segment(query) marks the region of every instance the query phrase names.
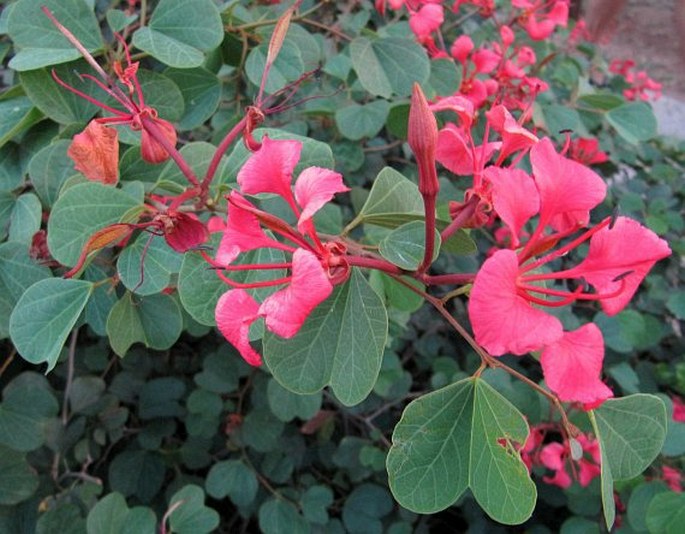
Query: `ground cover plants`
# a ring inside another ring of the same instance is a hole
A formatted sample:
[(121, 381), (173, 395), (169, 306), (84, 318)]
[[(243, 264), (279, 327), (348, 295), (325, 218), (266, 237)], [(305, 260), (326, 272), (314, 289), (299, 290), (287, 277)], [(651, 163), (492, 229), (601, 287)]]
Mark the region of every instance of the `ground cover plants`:
[(5, 5), (0, 18), (4, 89), (0, 98), (0, 329), (4, 350), (0, 373), (0, 525), (7, 532), (403, 532), (529, 529), (569, 532), (676, 532), (685, 508), (681, 484), (685, 435), (683, 340), (683, 145), (658, 137), (649, 99), (659, 97), (660, 85), (629, 61), (606, 64), (563, 0), (314, 2), (16, 0)]

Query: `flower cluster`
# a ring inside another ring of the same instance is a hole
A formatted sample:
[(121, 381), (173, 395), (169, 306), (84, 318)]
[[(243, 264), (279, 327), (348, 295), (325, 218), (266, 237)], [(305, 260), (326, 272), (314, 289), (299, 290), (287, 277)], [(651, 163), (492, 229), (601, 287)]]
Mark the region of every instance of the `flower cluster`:
[(651, 100), (656, 100), (661, 97), (662, 84), (657, 82), (650, 78), (644, 70), (635, 71), (635, 62), (631, 60), (613, 60), (609, 67), (609, 71), (624, 78), (629, 87), (623, 90), (624, 97), (628, 100), (634, 100), (638, 99), (646, 101)]

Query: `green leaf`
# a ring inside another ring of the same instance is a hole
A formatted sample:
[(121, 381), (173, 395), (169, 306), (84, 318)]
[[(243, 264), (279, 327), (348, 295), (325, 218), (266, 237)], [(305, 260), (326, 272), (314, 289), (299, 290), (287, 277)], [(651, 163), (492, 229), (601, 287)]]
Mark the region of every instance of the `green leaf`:
[(107, 272), (97, 265), (92, 263), (85, 269), (83, 279), (93, 282), (100, 282), (96, 286), (85, 308), (85, 318), (86, 322), (98, 336), (106, 337), (106, 322), (112, 308), (118, 301), (117, 294), (110, 283), (102, 283), (108, 276)]
[(312, 395), (304, 395), (292, 393), (279, 384), (276, 380), (270, 379), (267, 388), (267, 396), (270, 408), (275, 416), (280, 420), (287, 423), (297, 417), (303, 420), (311, 419), (318, 411), (321, 407), (322, 399), (322, 394), (318, 392)]
[(42, 203), (48, 207), (52, 207), (58, 197), (59, 191), (67, 179), (78, 174), (74, 167), (74, 162), (68, 157), (67, 152), (71, 142), (67, 140), (59, 140), (44, 147), (33, 155), (29, 163), (28, 171), (31, 182)]
[(82, 517), (80, 508), (74, 503), (62, 503), (40, 515), (36, 524), (35, 534), (51, 534), (57, 532), (61, 534), (83, 534), (86, 530), (86, 520)]
[(132, 451), (126, 450), (115, 457), (109, 465), (108, 476), (111, 489), (122, 494), (126, 497), (135, 496), (145, 503), (150, 502), (162, 487), (166, 470), (165, 465), (157, 453), (141, 450)]
[(652, 395), (642, 394), (634, 394), (623, 398), (607, 400), (598, 410), (588, 412), (596, 435), (600, 443), (601, 459), (601, 482), (605, 521), (609, 530), (612, 526), (615, 516), (615, 504), (613, 498), (613, 481), (630, 479), (642, 473), (651, 463), (661, 450), (666, 435), (667, 421), (665, 406), (659, 398)]
[(183, 327), (183, 319), (178, 305), (172, 297), (164, 294), (156, 294), (141, 298), (137, 298), (127, 292), (112, 308), (106, 324), (107, 334), (112, 348), (117, 355), (123, 357), (134, 343), (139, 342), (150, 348), (157, 350), (166, 350), (174, 344), (180, 335)]
[(410, 96), (413, 83), (423, 84), (427, 82), (430, 72), (430, 62), (424, 49), (413, 40), (393, 37), (372, 39), (364, 37), (357, 37), (350, 43), (350, 56), (355, 70), (362, 86), (373, 95), (389, 98), (394, 94), (398, 96)]
[[(205, 506), (204, 501), (205, 497), (204, 492), (199, 486), (193, 485), (186, 485), (174, 494), (169, 503), (169, 507), (177, 506), (170, 515), (169, 520), (172, 531), (178, 534), (202, 534), (212, 532), (219, 524), (220, 518), (218, 513), (214, 510)], [(180, 501), (181, 505), (177, 505)]]
[(444, 96), (451, 96), (460, 89), (462, 77), (461, 69), (457, 67), (454, 60), (450, 58), (433, 59), (430, 63), (430, 75), (429, 84), (437, 95)]
[(256, 497), (259, 485), (255, 472), (246, 465), (241, 460), (229, 460), (215, 463), (208, 473), (205, 485), (208, 495), (216, 499), (221, 499), (228, 496), (235, 505), (241, 507), (250, 505)]
[(301, 534), (310, 532), (310, 528), (308, 524), (300, 514), (293, 504), (282, 499), (276, 498), (271, 498), (263, 503), (259, 510), (259, 527), (264, 534)]
[[(403, 269), (410, 271), (416, 270), (423, 260), (425, 252), (425, 224), (421, 221), (411, 221), (391, 231), (379, 244), (379, 252), (386, 260)], [(440, 233), (436, 230), (434, 231), (435, 237), (435, 245), (433, 253), (433, 261), (439, 256), (441, 242)]]
[(685, 520), (685, 493), (678, 493), (669, 492), (656, 495), (651, 501), (647, 510), (646, 523), (650, 533), (657, 534), (680, 534)]
[(349, 532), (366, 533), (374, 533), (381, 534), (383, 531), (383, 526), (380, 519), (389, 513), (393, 508), (393, 502), (387, 490), (377, 485), (371, 484), (362, 484), (350, 493), (345, 502), (342, 515), (343, 521)]
[(570, 130), (581, 135), (586, 132), (579, 115), (577, 111), (565, 105), (557, 104), (550, 104), (542, 107), (544, 118), (544, 124), (549, 135), (558, 140), (564, 139), (565, 133), (562, 132), (565, 130)]
[(624, 104), (624, 100), (619, 96), (612, 94), (590, 94), (579, 97), (578, 100), (579, 108), (587, 111), (604, 112), (620, 106)]
[(380, 171), (376, 178), (366, 201), (356, 218), (348, 225), (348, 229), (363, 223), (369, 223), (390, 228), (394, 228), (400, 225), (424, 217), (424, 204), (417, 185), (392, 168), (387, 167)]
[(329, 384), (336, 396), (344, 405), (349, 406), (359, 403), (370, 393), (378, 376), (387, 335), (387, 314), (381, 300), (358, 270), (353, 269), (348, 282), (336, 288), (331, 296), (314, 310), (296, 336), (290, 339), (283, 339), (271, 334), (264, 336), (264, 355), (267, 365), (281, 385), (296, 393), (312, 394)]
[(648, 507), (653, 498), (657, 495), (668, 491), (666, 484), (661, 481), (656, 481), (639, 485), (631, 493), (630, 498), (627, 504), (627, 514), (630, 525), (635, 531), (646, 531), (647, 527), (646, 520)]
[(18, 197), (13, 209), (10, 219), (10, 226), (8, 240), (24, 244), (28, 247), (31, 243), (33, 235), (40, 229), (42, 218), (42, 207), (40, 201), (36, 195), (32, 193), (25, 193)]
[(80, 60), (59, 65), (53, 68), (45, 68), (21, 72), (20, 80), (28, 96), (40, 111), (48, 117), (61, 124), (85, 123), (96, 114), (99, 108), (90, 102), (59, 85), (53, 78), (52, 72), (67, 84), (86, 94), (103, 100), (106, 95), (93, 81), (81, 76), (83, 74), (95, 75), (93, 69), (89, 67), (85, 60)]
[(361, 105), (355, 103), (344, 107), (337, 110), (335, 114), (336, 123), (341, 134), (345, 137), (352, 140), (359, 140), (365, 137), (373, 137), (380, 132), (384, 125), (388, 116), (390, 106), (388, 102), (384, 100), (376, 100), (369, 103)]
[(28, 256), (28, 247), (19, 243), (2, 243), (0, 247), (0, 339), (9, 336), (10, 315), (16, 304), (29, 287), (41, 280), (53, 276), (49, 268), (38, 264)]
[(305, 518), (308, 522), (323, 525), (329, 522), (329, 516), (327, 510), (334, 500), (334, 496), (332, 491), (329, 487), (321, 485), (316, 485), (309, 488), (305, 491), (300, 500), (302, 511)]
[(183, 130), (189, 130), (199, 127), (212, 116), (218, 107), (221, 99), (222, 86), (220, 81), (216, 75), (204, 68), (194, 69), (165, 69), (164, 74), (177, 85), (181, 92), (185, 103), (183, 116), (178, 122), (178, 129)]
[(33, 284), (20, 298), (10, 318), (10, 336), (18, 352), (29, 362), (36, 364), (45, 362), (49, 365), (47, 371), (52, 370), (56, 364), (62, 348), (70, 332), (84, 308), (93, 288), (93, 284), (86, 281), (69, 279), (49, 278)]
[[(290, 82), (294, 81), (304, 74), (305, 68), (301, 53), (297, 46), (293, 43), (288, 41), (284, 41), (280, 51), (269, 72), (265, 85), (265, 93), (273, 93), (284, 87)], [(265, 68), (268, 51), (268, 41), (263, 44), (252, 49), (247, 57), (245, 64), (245, 72), (248, 78), (255, 86), (260, 87), (262, 76)]]
[(657, 132), (657, 122), (651, 107), (647, 103), (641, 102), (631, 102), (612, 109), (606, 113), (606, 118), (610, 125), (614, 127), (619, 135), (628, 142), (632, 144), (638, 144), (639, 142), (648, 140), (656, 136)]
[(183, 396), (186, 390), (184, 382), (177, 378), (173, 377), (162, 377), (148, 381), (141, 390), (139, 396), (139, 415), (142, 420), (147, 420), (165, 417), (179, 417), (183, 414), (183, 410), (180, 405), (180, 400)]
[(205, 58), (204, 53), (212, 50), (221, 44), (224, 33), (219, 11), (211, 0), (196, 0), (189, 2), (182, 0), (161, 0), (153, 13), (148, 26), (138, 29), (133, 36), (133, 45), (150, 54), (163, 63), (175, 68), (191, 68), (201, 66)]
[(48, 420), (56, 415), (59, 407), (57, 401), (47, 387), (37, 387), (32, 383), (22, 383), (20, 376), (8, 385), (4, 392), (3, 401), (0, 405), (0, 444), (21, 452), (27, 452), (37, 449), (45, 443), (45, 428)]
[(197, 385), (208, 391), (220, 394), (230, 393), (234, 391), (238, 388), (239, 374), (238, 365), (238, 361), (232, 354), (226, 354), (223, 349), (208, 356), (203, 360), (203, 370), (194, 376), (194, 380)]
[(21, 96), (11, 99), (0, 101), (0, 148), (14, 137), (34, 124), (44, 117), (38, 110), (34, 108), (33, 104), (28, 97)]
[(141, 506), (129, 509), (123, 496), (116, 491), (107, 495), (96, 504), (89, 512), (86, 525), (88, 534), (119, 534), (154, 533), (156, 529), (156, 517), (153, 511), (149, 508)]
[(56, 19), (73, 34), (88, 51), (93, 52), (103, 47), (98, 23), (92, 8), (82, 0), (19, 0), (11, 10), (8, 21), (8, 32), (16, 48), (17, 52), (10, 62), (10, 68), (19, 71), (31, 70), (74, 60), (80, 57), (80, 53), (62, 34), (41, 10), (42, 5), (47, 7)]
[(391, 491), (402, 506), (419, 513), (433, 513), (446, 508), (455, 502), (470, 488), (477, 502), (492, 519), (505, 524), (520, 524), (531, 516), (536, 500), (536, 489), (520, 456), (514, 449), (514, 443), (525, 443), (529, 432), (527, 422), (520, 412), (493, 388), (481, 379), (469, 378), (423, 396), (408, 405), (393, 434), (393, 444), (388, 454), (387, 466)]
[[(21, 159), (21, 150), (17, 144), (14, 143), (0, 147), (0, 191), (7, 192), (11, 191), (21, 186), (24, 180), (23, 171), (23, 165)], [(4, 223), (0, 222), (0, 228), (5, 227)]]
[(121, 221), (128, 212), (139, 205), (133, 197), (119, 189), (97, 183), (88, 182), (79, 184), (69, 188), (62, 194), (55, 204), (48, 222), (48, 246), (54, 258), (64, 265), (71, 266), (75, 265), (86, 242), (93, 233), (107, 226)]
[(164, 237), (151, 235), (143, 233), (133, 243), (128, 245), (119, 256), (117, 263), (117, 271), (120, 279), (126, 288), (139, 295), (146, 296), (159, 293), (170, 284), (171, 276), (180, 270), (183, 256), (169, 247)]
[(0, 505), (10, 506), (15, 505), (31, 497), (39, 485), (39, 479), (37, 473), (29, 464), (26, 460), (25, 455), (9, 448), (0, 445)]

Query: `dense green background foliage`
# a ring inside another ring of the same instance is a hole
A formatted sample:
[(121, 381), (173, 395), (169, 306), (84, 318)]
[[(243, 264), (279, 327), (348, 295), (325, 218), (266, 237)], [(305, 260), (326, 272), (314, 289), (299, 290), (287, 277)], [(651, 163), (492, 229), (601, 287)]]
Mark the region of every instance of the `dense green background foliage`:
[[(509, 441), (524, 442), (529, 426), (554, 419), (544, 398), (498, 369), (472, 377), (480, 362), (474, 352), (413, 292), (381, 273), (356, 270), (312, 316), (293, 340), (253, 331), (264, 348), (266, 368), (250, 368), (215, 330), (214, 306), (226, 288), (196, 253), (175, 253), (161, 237), (138, 232), (125, 247), (104, 249), (78, 279), (62, 279), (66, 267), (74, 267), (89, 236), (112, 223), (136, 221), (146, 195), (176, 195), (185, 189), (184, 177), (172, 161), (154, 167), (141, 159), (139, 134), (121, 128), (120, 188), (88, 182), (66, 154), (69, 143), (98, 109), (56, 85), (50, 71), (91, 96), (100, 90), (77, 73), (91, 72), (79, 54), (39, 10), (45, 4), (104, 63), (104, 50), (121, 55), (112, 32), (127, 32), (147, 103), (178, 128), (184, 157), (198, 176), (204, 175), (216, 146), (256, 95), (268, 53), (268, 38), (285, 6), (208, 0), (143, 2), (150, 10), (143, 27), (129, 33), (125, 28), (141, 19), (122, 2), (75, 0), (16, 0), (5, 5), (0, 16), (0, 56), (7, 85), (0, 95), (0, 384), (0, 532), (151, 533), (164, 524), (167, 532), (349, 532), (506, 531), (491, 519), (541, 532), (599, 532), (613, 515), (615, 482), (619, 532), (678, 532), (685, 501), (663, 483), (663, 465), (684, 471), (685, 424), (672, 421), (672, 395), (685, 396), (683, 324), (685, 320), (683, 190), (685, 143), (659, 138), (649, 104), (625, 101), (618, 76), (597, 88), (589, 70), (607, 68), (593, 46), (567, 47), (563, 38), (532, 43), (541, 62), (537, 75), (551, 84), (534, 105), (534, 124), (541, 131), (563, 141), (563, 130), (598, 138), (611, 160), (596, 167), (611, 186), (600, 217), (615, 210), (643, 221), (675, 251), (648, 276), (632, 307), (611, 318), (591, 307), (562, 312), (565, 325), (592, 318), (602, 329), (607, 345), (605, 373), (617, 396), (589, 417), (579, 409), (571, 412), (573, 423), (603, 439), (603, 475), (585, 489), (575, 483), (566, 491), (542, 481), (546, 469), (536, 466), (531, 479), (517, 454), (495, 444), (503, 427)], [(423, 206), (405, 137), (412, 82), (420, 82), (429, 98), (456, 92), (463, 75), (451, 59), (432, 59), (414, 39), (404, 17), (381, 17), (370, 2), (302, 4), (268, 79), (265, 92), (272, 93), (320, 66), (317, 76), (302, 85), (297, 97), (318, 97), (270, 118), (255, 134), (304, 142), (298, 170), (313, 165), (338, 169), (353, 190), (347, 199), (316, 216), (319, 232), (350, 235), (379, 249), (380, 256), (405, 269), (414, 269), (422, 259)], [(436, 271), (475, 271), (491, 243), (486, 232), (460, 232), (440, 245)], [(219, 210), (249, 152), (239, 142), (221, 161), (211, 192)], [(487, 20), (471, 14), (450, 30), (484, 42), (494, 31)], [(465, 185), (443, 172), (438, 225), (447, 222), (447, 201), (458, 198)], [(48, 262), (36, 260), (34, 234), (47, 229)], [(262, 249), (241, 260), (245, 263), (278, 262), (280, 253)], [(535, 368), (507, 356), (507, 364), (539, 381)], [(469, 408), (459, 419), (441, 409), (456, 402)], [(261, 281), (277, 273), (249, 272), (241, 281)], [(284, 206), (265, 198), (262, 208), (281, 215)], [(450, 311), (465, 320), (464, 302), (456, 299)]]

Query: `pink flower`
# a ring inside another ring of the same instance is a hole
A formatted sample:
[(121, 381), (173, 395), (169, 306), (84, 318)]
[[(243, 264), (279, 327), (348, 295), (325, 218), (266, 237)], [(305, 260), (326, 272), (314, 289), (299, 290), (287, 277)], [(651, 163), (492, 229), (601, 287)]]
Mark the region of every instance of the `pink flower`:
[(609, 160), (606, 153), (599, 149), (599, 141), (595, 138), (576, 138), (570, 142), (569, 152), (570, 158), (580, 163), (588, 166), (590, 165), (603, 163)]
[(662, 468), (663, 476), (662, 474), (662, 479), (673, 492), (679, 493), (683, 492), (682, 483), (683, 476), (678, 470), (668, 466), (664, 465)]
[(685, 423), (685, 404), (681, 398), (676, 396), (671, 397), (673, 405), (672, 419), (677, 422), (681, 422)]
[(444, 20), (443, 5), (433, 4), (424, 4), (419, 10), (411, 13), (409, 21), (410, 28), (420, 42), (424, 41), (432, 33), (440, 28)]
[(511, 154), (520, 150), (528, 149), (538, 142), (538, 138), (532, 133), (520, 125), (503, 105), (497, 105), (486, 113), (487, 120), (492, 129), (499, 133), (502, 138), (502, 145), (499, 160), (502, 161)]
[[(218, 276), (234, 289), (227, 291), (218, 301), (215, 312), (217, 326), (227, 340), (234, 345), (246, 361), (252, 365), (261, 365), (261, 358), (251, 346), (249, 340), (249, 326), (258, 319), (263, 317), (267, 329), (284, 338), (295, 336), (311, 312), (331, 294), (334, 284), (345, 280), (350, 270), (344, 258), (346, 247), (341, 243), (335, 242), (322, 243), (317, 235), (312, 218), (335, 194), (350, 190), (343, 184), (341, 175), (328, 169), (310, 167), (303, 170), (295, 183), (293, 194), (292, 174), (299, 160), (302, 144), (298, 141), (272, 140), (265, 136), (259, 149), (251, 156), (238, 173), (238, 182), (243, 192), (248, 194), (275, 193), (282, 197), (291, 208), (297, 220), (296, 229), (278, 217), (262, 211), (235, 190), (228, 196), (229, 204), (228, 219), (215, 259), (203, 256), (217, 271)], [(293, 255), (291, 261), (279, 264), (231, 265), (240, 254), (261, 248), (274, 248)], [(238, 283), (227, 277), (224, 272), (260, 269), (289, 269), (291, 274), (283, 278), (245, 284)], [(284, 286), (259, 304), (246, 290), (254, 287)], [(282, 241), (268, 235), (263, 227), (280, 237)]]

